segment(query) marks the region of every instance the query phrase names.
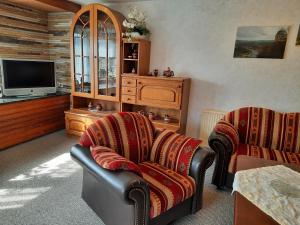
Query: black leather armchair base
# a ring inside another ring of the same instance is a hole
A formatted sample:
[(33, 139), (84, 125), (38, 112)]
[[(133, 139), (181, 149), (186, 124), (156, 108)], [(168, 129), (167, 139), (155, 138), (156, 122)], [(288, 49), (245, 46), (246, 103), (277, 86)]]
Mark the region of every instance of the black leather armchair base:
[(233, 175), (228, 174), (228, 167), (231, 157), (233, 149), (233, 147), (229, 140), (223, 135), (218, 134), (214, 131), (210, 134), (209, 139), (209, 144), (211, 148), (215, 151), (216, 155), (215, 167), (212, 179), (212, 184), (216, 185), (219, 188), (223, 188), (221, 187), (228, 186), (228, 187), (232, 186), (233, 179)]
[(181, 217), (198, 211), (202, 206), (204, 180), (206, 169), (210, 167), (213, 162), (215, 153), (210, 148), (199, 148), (193, 157), (190, 169), (190, 175), (195, 179), (196, 185), (196, 193), (190, 198), (184, 201), (180, 204), (172, 208), (166, 212), (150, 220), (149, 215), (150, 202), (149, 197), (149, 189), (147, 183), (139, 176), (131, 172), (125, 171), (113, 172), (103, 169), (95, 162), (90, 153), (89, 149), (84, 148), (79, 145), (75, 145), (71, 151), (71, 155), (75, 160), (79, 162), (83, 169), (82, 197), (86, 202), (103, 221), (107, 225), (165, 225)]

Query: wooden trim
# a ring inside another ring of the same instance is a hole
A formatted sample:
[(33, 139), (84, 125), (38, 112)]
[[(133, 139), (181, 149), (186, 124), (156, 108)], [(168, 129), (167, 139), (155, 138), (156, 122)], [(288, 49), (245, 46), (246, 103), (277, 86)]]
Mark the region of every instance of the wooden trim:
[(50, 12), (59, 12), (66, 11), (73, 12), (75, 13), (81, 9), (81, 5), (75, 3), (67, 0), (8, 0), (8, 2), (14, 3), (26, 6), (43, 11)]

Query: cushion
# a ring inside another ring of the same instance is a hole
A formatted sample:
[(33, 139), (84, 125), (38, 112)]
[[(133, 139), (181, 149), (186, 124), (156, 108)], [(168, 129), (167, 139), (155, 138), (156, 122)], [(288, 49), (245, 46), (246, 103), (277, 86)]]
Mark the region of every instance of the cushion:
[(233, 152), (231, 153), (234, 153), (239, 143), (239, 135), (235, 127), (230, 123), (224, 120), (220, 120), (216, 125), (214, 128), (214, 130), (216, 133), (225, 135), (230, 141), (232, 145), (233, 149)]
[(191, 197), (195, 192), (195, 182), (193, 178), (189, 176), (183, 176), (171, 170), (156, 163), (148, 162), (144, 162), (139, 164), (144, 179), (148, 182), (150, 190), (150, 218), (153, 218), (157, 216), (187, 199)]
[(91, 154), (92, 156), (99, 166), (103, 167), (102, 168), (114, 171), (119, 170), (125, 170), (133, 172), (137, 174), (138, 175), (142, 176), (141, 171), (137, 164), (123, 157), (118, 154), (113, 150), (106, 147), (100, 146), (93, 146), (89, 149), (91, 150)]
[(228, 172), (233, 173), (237, 172), (236, 171), (236, 164), (237, 156), (241, 155), (245, 155), (269, 160), (273, 160), (286, 163), (291, 163), (300, 164), (300, 153), (296, 153), (284, 151), (265, 148), (257, 146), (244, 144), (240, 144), (237, 149), (236, 153), (232, 155), (228, 169)]
[(169, 130), (164, 130), (157, 136), (153, 144), (150, 156), (150, 161), (157, 163), (163, 166), (173, 170), (185, 176), (188, 175), (191, 161), (194, 154), (197, 149), (201, 143), (201, 141), (196, 139), (175, 133)]
[(284, 117), (284, 121), (283, 138), (280, 148), (284, 151), (299, 153), (300, 153), (300, 113), (286, 113)]
[(154, 132), (154, 128), (151, 122), (148, 118), (137, 113), (121, 112), (122, 113), (117, 113), (101, 118), (91, 125), (87, 129), (81, 137), (80, 142), (81, 146), (89, 148), (91, 146), (105, 146), (114, 150), (119, 154), (132, 161), (136, 163), (142, 162), (148, 160), (151, 147), (152, 147)]
[(292, 152), (300, 152), (300, 113), (280, 113), (269, 109), (254, 107), (244, 107), (230, 112), (225, 115), (225, 120), (233, 125), (237, 129), (239, 136), (240, 142), (246, 144), (268, 148), (282, 150)]

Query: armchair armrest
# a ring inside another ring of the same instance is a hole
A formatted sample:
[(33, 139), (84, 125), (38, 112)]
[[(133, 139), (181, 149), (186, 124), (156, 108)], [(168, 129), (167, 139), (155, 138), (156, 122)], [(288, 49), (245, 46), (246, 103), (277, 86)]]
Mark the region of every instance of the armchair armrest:
[[(239, 143), (239, 135), (237, 129), (230, 123), (226, 121), (222, 120), (220, 120), (216, 125), (214, 128), (215, 135), (216, 134), (218, 134), (223, 136), (230, 142), (231, 146), (231, 150), (232, 150), (231, 154), (234, 154), (235, 150)], [(215, 138), (218, 138), (218, 136), (215, 136)], [(220, 140), (223, 141), (222, 137)]]
[(158, 134), (153, 143), (150, 155), (150, 160), (168, 168), (180, 174), (185, 176), (189, 174), (189, 169), (191, 164), (192, 158), (194, 154), (200, 145), (202, 141), (183, 135), (179, 134), (169, 130), (164, 130)]
[[(149, 198), (149, 188), (147, 184), (143, 178), (132, 172), (128, 171), (110, 171), (100, 167), (95, 161), (92, 156), (89, 149), (81, 146), (77, 144), (78, 145), (73, 146), (70, 153), (73, 159), (75, 159), (83, 168), (87, 173), (92, 175), (96, 180), (99, 185), (99, 189), (104, 188), (108, 190), (102, 198), (109, 200), (111, 195), (113, 194), (115, 200), (115, 195), (118, 199), (122, 200), (122, 204), (127, 205), (134, 205), (136, 217), (139, 221), (136, 222), (136, 224), (143, 224), (142, 221), (146, 221), (148, 218), (148, 214), (150, 205)], [(101, 204), (99, 202), (93, 203), (93, 200), (89, 199), (88, 201), (92, 202), (92, 203), (87, 204)], [(100, 190), (97, 194), (101, 195)], [(101, 214), (101, 212), (96, 212), (97, 214)], [(123, 221), (119, 221), (121, 225)], [(102, 217), (106, 217), (103, 214)], [(118, 217), (112, 219), (118, 219)], [(108, 204), (107, 202), (104, 204)]]
[(216, 153), (216, 157), (215, 168), (212, 180), (212, 183), (216, 185), (220, 188), (225, 185), (226, 181), (228, 167), (230, 160), (232, 154), (234, 154), (239, 143), (239, 136), (237, 131), (235, 127), (231, 124), (222, 120), (218, 122), (213, 131), (210, 135), (208, 141), (210, 146)]
[(215, 154), (215, 152), (209, 148), (205, 147), (199, 147), (194, 154), (193, 158), (192, 159), (189, 172), (189, 176), (193, 177), (195, 181), (196, 185), (196, 191), (195, 195), (193, 199), (192, 208), (192, 213), (196, 212), (202, 208), (203, 196), (203, 189), (205, 177), (206, 170), (211, 166), (214, 160)]

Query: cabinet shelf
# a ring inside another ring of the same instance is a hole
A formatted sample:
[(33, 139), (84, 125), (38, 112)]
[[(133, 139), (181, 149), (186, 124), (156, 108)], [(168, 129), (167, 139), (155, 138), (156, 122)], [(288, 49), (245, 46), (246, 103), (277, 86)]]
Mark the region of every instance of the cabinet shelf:
[(140, 59), (137, 58), (135, 59), (131, 58), (133, 59), (129, 58), (125, 58), (122, 60), (127, 61), (138, 61)]
[(89, 58), (91, 56), (87, 56), (75, 55), (75, 57), (81, 58), (81, 57), (85, 58)]
[[(122, 74), (130, 74), (133, 69), (136, 71), (136, 74), (140, 74), (144, 75), (149, 73), (150, 52), (150, 45), (151, 45), (149, 41), (145, 40), (130, 41), (124, 40), (123, 43), (123, 59), (122, 64), (123, 62), (122, 69), (123, 69)], [(134, 56), (137, 58), (128, 58), (128, 56)]]
[(172, 122), (172, 121), (168, 123), (164, 122), (164, 120), (152, 120), (152, 123), (158, 128), (165, 129), (169, 129), (173, 131), (178, 131), (180, 129), (180, 125), (179, 122)]
[(88, 108), (74, 108), (76, 109), (72, 109), (66, 112), (69, 112), (70, 114), (74, 114), (82, 116), (91, 116), (100, 117), (112, 114), (112, 113), (116, 113), (118, 111), (97, 111), (99, 112), (89, 110)]

